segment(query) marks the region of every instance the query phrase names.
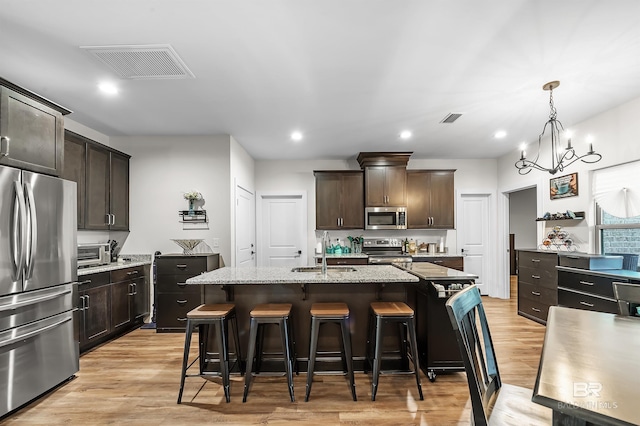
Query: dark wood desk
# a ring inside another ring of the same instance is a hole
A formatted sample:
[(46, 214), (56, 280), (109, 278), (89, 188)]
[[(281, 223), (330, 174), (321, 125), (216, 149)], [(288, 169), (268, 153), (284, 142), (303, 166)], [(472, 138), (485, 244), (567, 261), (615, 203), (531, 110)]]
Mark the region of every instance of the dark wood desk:
[(613, 314), (574, 309), (554, 306), (550, 308), (542, 354), (532, 400), (553, 410), (553, 425), (640, 425), (640, 317), (625, 317)]

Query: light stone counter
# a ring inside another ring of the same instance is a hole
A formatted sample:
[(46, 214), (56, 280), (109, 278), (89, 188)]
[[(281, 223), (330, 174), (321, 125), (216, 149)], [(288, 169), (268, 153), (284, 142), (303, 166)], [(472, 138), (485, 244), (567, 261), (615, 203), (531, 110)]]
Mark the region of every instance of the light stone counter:
[(124, 255), (120, 257), (129, 260), (120, 261), (94, 267), (78, 268), (78, 276), (81, 276), (89, 274), (104, 272), (109, 272), (115, 270), (139, 266), (150, 265), (151, 263), (151, 255)]
[[(330, 266), (326, 277), (320, 272), (292, 272), (292, 267), (261, 267), (241, 268), (225, 267), (187, 279), (186, 284), (214, 284), (223, 285), (230, 284), (234, 285), (243, 284), (303, 284), (326, 283), (361, 283), (365, 284), (374, 283), (410, 283), (420, 281), (416, 276), (389, 265), (356, 265), (346, 267)], [(346, 269), (350, 271), (343, 272)]]

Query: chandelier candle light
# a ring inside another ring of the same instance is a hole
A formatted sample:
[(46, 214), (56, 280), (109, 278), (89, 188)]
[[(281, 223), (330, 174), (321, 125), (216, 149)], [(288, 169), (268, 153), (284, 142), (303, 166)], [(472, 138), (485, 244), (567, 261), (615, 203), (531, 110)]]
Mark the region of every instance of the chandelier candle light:
[[(566, 148), (562, 149), (559, 145), (560, 132), (565, 130), (562, 124), (557, 118), (557, 112), (553, 102), (553, 90), (559, 86), (560, 81), (553, 81), (543, 85), (543, 90), (550, 92), (550, 112), (549, 119), (545, 124), (542, 132), (538, 138), (538, 151), (534, 160), (528, 160), (526, 157), (526, 152), (522, 149), (520, 159), (514, 164), (518, 171), (522, 175), (529, 173), (533, 168), (542, 171), (546, 171), (553, 175), (578, 160), (588, 163), (595, 163), (601, 160), (602, 156), (593, 150), (593, 144), (590, 143), (589, 150), (586, 154), (579, 156), (576, 154), (569, 137)], [(550, 167), (544, 167), (538, 164), (538, 160), (540, 152), (541, 143), (547, 129), (549, 125), (551, 136), (551, 150), (552, 158)]]

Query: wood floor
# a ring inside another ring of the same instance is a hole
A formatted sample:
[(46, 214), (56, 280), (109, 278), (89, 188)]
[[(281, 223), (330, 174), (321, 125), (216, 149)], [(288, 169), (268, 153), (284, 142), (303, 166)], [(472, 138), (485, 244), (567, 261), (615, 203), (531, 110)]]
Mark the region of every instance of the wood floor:
[[(285, 377), (256, 377), (246, 404), (242, 402), (243, 384), (239, 376), (231, 378), (231, 403), (225, 403), (219, 380), (206, 381), (196, 377), (187, 379), (182, 405), (176, 405), (184, 334), (156, 334), (154, 330), (136, 330), (81, 357), (80, 370), (75, 379), (0, 422), (4, 424), (52, 425), (103, 424), (169, 425), (218, 423), (233, 425), (293, 424), (330, 425), (469, 425), (468, 390), (464, 373), (441, 374), (433, 384), (422, 376), (424, 402), (418, 399), (413, 376), (381, 376), (376, 402), (370, 402), (370, 377), (362, 373), (356, 374), (357, 402), (351, 400), (348, 386), (343, 376), (315, 376), (310, 402), (304, 403), (306, 375), (302, 373), (295, 379), (296, 403), (289, 402)], [(545, 328), (516, 314), (516, 301), (513, 295), (511, 300), (483, 298), (493, 337), (503, 382), (533, 388)]]

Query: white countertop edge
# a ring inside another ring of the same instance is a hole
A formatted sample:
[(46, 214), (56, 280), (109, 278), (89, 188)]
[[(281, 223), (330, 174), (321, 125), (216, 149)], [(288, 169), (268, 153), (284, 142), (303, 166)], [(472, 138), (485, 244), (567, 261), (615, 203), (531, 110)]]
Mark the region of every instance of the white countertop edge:
[(104, 265), (93, 267), (82, 268), (78, 268), (77, 276), (81, 276), (95, 273), (106, 272), (133, 267), (141, 266), (146, 265), (150, 265), (152, 261), (148, 260), (149, 261), (140, 261), (116, 262)]

